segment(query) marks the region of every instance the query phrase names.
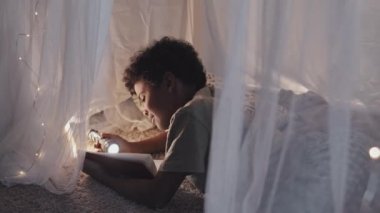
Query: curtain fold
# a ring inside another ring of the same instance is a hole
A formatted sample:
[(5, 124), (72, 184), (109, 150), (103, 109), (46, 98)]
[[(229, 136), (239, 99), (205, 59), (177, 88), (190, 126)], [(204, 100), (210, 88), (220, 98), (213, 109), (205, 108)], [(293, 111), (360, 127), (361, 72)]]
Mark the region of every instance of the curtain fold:
[(0, 164), (0, 181), (7, 186), (21, 183), (26, 184), (31, 183), (41, 185), (53, 192), (60, 193), (72, 191), (76, 184), (84, 156), (84, 151), (86, 140), (86, 125), (87, 113), (96, 75), (99, 71), (99, 65), (105, 46), (112, 6), (112, 1), (61, 1), (57, 0), (41, 1), (3, 1), (1, 16), (5, 18), (1, 27), (2, 56), (6, 57), (2, 63), (2, 75), (9, 75), (9, 78), (1, 78), (1, 85), (6, 85), (4, 98), (11, 107), (1, 112), (11, 115), (10, 121), (5, 122), (1, 137)]
[[(312, 1), (290, 0), (281, 1), (244, 0), (240, 1), (208, 1), (200, 5), (203, 27), (195, 41), (206, 61), (207, 68), (222, 79), (217, 93), (218, 101), (215, 107), (206, 207), (206, 211), (213, 212), (378, 212), (379, 183), (368, 177), (379, 174), (378, 161), (370, 158), (369, 149), (380, 146), (378, 135), (373, 130), (379, 128), (378, 111), (375, 106), (380, 97), (373, 89), (378, 87), (379, 77), (373, 66), (377, 62), (380, 39), (374, 37), (378, 34), (380, 16), (376, 14), (380, 5), (377, 1), (356, 1), (334, 0)], [(253, 109), (253, 114), (245, 109)]]

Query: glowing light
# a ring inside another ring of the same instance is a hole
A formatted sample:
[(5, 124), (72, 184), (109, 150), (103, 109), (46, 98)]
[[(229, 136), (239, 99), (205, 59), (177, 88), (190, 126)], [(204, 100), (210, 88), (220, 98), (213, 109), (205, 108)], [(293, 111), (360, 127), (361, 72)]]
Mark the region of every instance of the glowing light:
[(65, 125), (64, 128), (65, 133), (72, 135), (73, 134), (73, 130), (75, 125), (80, 123), (80, 119), (75, 116), (72, 116)]
[(40, 157), (41, 155), (41, 154), (37, 152), (38, 153), (35, 153), (36, 158), (37, 157)]
[(34, 14), (36, 16), (38, 16), (38, 12), (36, 10)]
[(77, 147), (75, 142), (74, 141), (73, 139), (72, 141), (72, 145), (73, 157), (76, 158), (77, 158)]
[(119, 153), (119, 146), (116, 144), (111, 144), (108, 149), (108, 153)]
[(306, 93), (308, 90), (305, 86), (301, 84), (290, 78), (288, 78), (284, 76), (280, 76), (280, 85), (284, 88), (289, 89), (293, 91), (297, 94)]
[(25, 175), (25, 172), (21, 170), (21, 172), (20, 170), (18, 174), (21, 176)]
[(40, 87), (37, 87), (37, 91), (39, 92), (41, 90)]
[(41, 126), (45, 126), (45, 123), (43, 122), (42, 121)]
[(77, 158), (78, 149), (76, 144), (75, 137), (76, 139), (74, 130), (76, 129), (76, 126), (80, 124), (80, 120), (78, 117), (74, 116), (72, 116), (65, 125), (64, 127), (64, 131), (66, 135), (67, 139), (71, 144), (72, 148), (72, 153), (74, 158)]
[(30, 37), (30, 34), (26, 34), (26, 37)]
[(24, 58), (21, 57), (19, 57), (18, 60), (20, 61)]
[(372, 159), (376, 160), (380, 158), (380, 148), (376, 147), (372, 147), (371, 149), (370, 147), (369, 154)]

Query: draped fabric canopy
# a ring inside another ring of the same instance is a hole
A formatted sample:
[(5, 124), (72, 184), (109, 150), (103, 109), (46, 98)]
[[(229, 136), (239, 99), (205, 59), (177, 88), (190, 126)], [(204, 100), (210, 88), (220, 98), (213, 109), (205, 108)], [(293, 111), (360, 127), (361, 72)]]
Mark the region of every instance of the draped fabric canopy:
[(133, 106), (124, 104), (130, 97), (121, 80), (122, 74), (132, 54), (153, 40), (168, 36), (184, 39), (192, 43), (198, 51), (207, 71), (215, 77), (216, 97), (205, 210), (211, 212), (378, 212), (380, 208), (380, 163), (376, 159), (379, 143), (380, 118), (379, 114), (380, 98), (380, 2), (376, 0), (359, 1), (353, 0), (234, 0), (187, 1), (169, 0), (152, 1), (120, 0), (108, 1), (8, 0), (0, 3), (0, 95), (3, 101), (0, 107), (3, 116), (0, 122), (0, 181), (6, 185), (36, 183), (57, 194), (74, 190), (84, 158), (85, 138), (89, 117), (99, 111), (111, 108), (118, 119), (110, 122), (134, 124), (141, 127), (143, 118)]

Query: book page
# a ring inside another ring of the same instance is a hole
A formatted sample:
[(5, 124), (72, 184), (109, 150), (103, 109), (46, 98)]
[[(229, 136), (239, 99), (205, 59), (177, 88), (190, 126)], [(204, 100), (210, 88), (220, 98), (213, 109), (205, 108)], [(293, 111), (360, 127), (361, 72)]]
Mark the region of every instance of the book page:
[(114, 153), (114, 154), (99, 152), (86, 152), (86, 159), (94, 161), (101, 165), (107, 171), (114, 175), (130, 177), (141, 178), (153, 178), (157, 172), (156, 164), (153, 160), (152, 156), (150, 154), (134, 153)]

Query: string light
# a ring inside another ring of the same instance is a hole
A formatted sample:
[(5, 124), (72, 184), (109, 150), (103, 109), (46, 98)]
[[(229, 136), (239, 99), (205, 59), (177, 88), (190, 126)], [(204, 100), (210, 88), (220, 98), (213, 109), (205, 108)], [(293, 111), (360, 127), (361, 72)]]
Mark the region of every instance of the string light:
[[(18, 50), (17, 46), (18, 48), (19, 39), (27, 37), (28, 39), (31, 35), (29, 33), (25, 34), (26, 33), (21, 33), (17, 34), (16, 44), (16, 47)], [(20, 55), (18, 58), (19, 61), (22, 61), (23, 59)]]
[[(42, 142), (38, 150), (34, 155), (38, 159), (42, 158), (43, 154), (43, 152), (41, 151), (46, 140), (46, 128), (43, 128), (43, 137)], [(18, 33), (17, 36), (16, 43), (16, 47), (17, 51), (19, 50), (18, 45), (19, 47), (19, 40), (21, 39), (30, 38), (32, 35), (29, 33)], [(30, 167), (30, 168), (16, 172), (16, 176), (25, 176), (28, 171), (33, 167), (36, 161), (35, 159)], [(23, 62), (23, 63), (28, 69), (32, 71), (31, 73), (32, 75), (34, 74), (33, 69), (23, 57), (19, 56), (18, 55), (18, 60)], [(37, 78), (37, 82), (38, 83), (34, 84), (37, 92), (34, 99), (33, 107), (35, 107), (35, 103), (37, 98), (37, 93), (41, 91), (41, 89), (39, 85), (39, 78)], [(37, 0), (34, 6), (34, 16), (38, 16), (39, 14), (37, 10), (39, 4), (39, 0)], [(46, 123), (42, 122), (41, 121), (41, 126), (44, 127)], [(37, 111), (38, 114), (37, 108), (34, 109)]]
[(380, 158), (380, 148), (376, 147), (373, 147), (369, 149), (369, 154), (372, 159), (376, 160)]

